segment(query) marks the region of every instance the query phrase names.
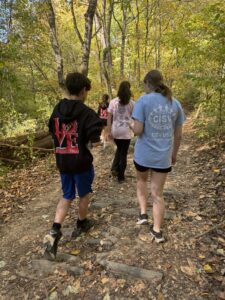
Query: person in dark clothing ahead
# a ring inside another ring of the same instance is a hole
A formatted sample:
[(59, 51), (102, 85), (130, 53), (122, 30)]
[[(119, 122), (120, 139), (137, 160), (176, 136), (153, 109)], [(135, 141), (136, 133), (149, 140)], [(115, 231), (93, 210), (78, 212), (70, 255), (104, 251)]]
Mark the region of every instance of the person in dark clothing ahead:
[(88, 142), (95, 146), (100, 145), (100, 138), (102, 127), (102, 122), (95, 112), (84, 104), (88, 92), (91, 88), (91, 83), (89, 79), (80, 73), (68, 73), (66, 80), (66, 87), (69, 93), (69, 97), (60, 101), (55, 107), (49, 121), (49, 130), (54, 140), (56, 160), (56, 163), (60, 173), (63, 194), (63, 198), (59, 202), (57, 206), (54, 222), (50, 231), (44, 238), (44, 256), (49, 259), (56, 258), (58, 242), (62, 236), (61, 229), (62, 224), (66, 216), (71, 203), (76, 198), (76, 190), (79, 196), (78, 215), (78, 220), (72, 235), (74, 238), (78, 237), (81, 233), (86, 232), (93, 226), (93, 222), (87, 218), (87, 214), (90, 195), (92, 191), (92, 183), (94, 178), (93, 157), (88, 148)]

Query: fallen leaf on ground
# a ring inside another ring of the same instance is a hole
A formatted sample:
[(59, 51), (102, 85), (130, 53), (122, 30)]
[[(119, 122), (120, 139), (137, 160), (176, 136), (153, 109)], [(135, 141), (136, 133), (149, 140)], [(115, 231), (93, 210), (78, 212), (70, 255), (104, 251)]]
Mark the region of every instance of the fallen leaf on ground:
[(74, 283), (76, 284), (70, 285), (68, 285), (66, 289), (62, 292), (64, 296), (69, 296), (69, 294), (76, 294), (80, 292), (80, 281), (78, 280)]
[(53, 300), (58, 299), (58, 295), (57, 291), (54, 291), (49, 295), (48, 300)]
[(192, 211), (189, 211), (184, 214), (187, 216), (193, 217), (197, 216), (197, 213)]
[(145, 284), (142, 282), (138, 283), (135, 284), (135, 289), (137, 292), (141, 292), (142, 290), (146, 288)]
[(6, 270), (6, 271), (1, 272), (1, 275), (3, 276), (7, 276), (11, 273), (10, 272)]
[(151, 242), (151, 238), (149, 234), (146, 234), (140, 233), (138, 236), (141, 241), (147, 242)]
[(190, 276), (192, 276), (196, 273), (195, 272), (190, 266), (181, 266), (181, 271), (186, 274)]
[(157, 299), (158, 300), (164, 300), (164, 296), (162, 292), (159, 292)]
[(124, 279), (118, 279), (116, 282), (116, 284), (123, 286), (124, 286), (124, 285), (126, 282), (126, 280)]
[(203, 267), (206, 273), (214, 273), (214, 272), (210, 265), (208, 264), (204, 265)]
[(225, 247), (225, 240), (223, 238), (219, 237), (218, 240), (218, 242), (224, 245)]
[(101, 279), (101, 281), (104, 285), (105, 284), (109, 282), (109, 278), (105, 277)]
[(222, 292), (222, 291), (218, 293), (218, 297), (221, 299), (225, 300), (225, 292)]
[(0, 268), (6, 267), (4, 266), (6, 265), (5, 261), (0, 261)]
[(110, 292), (107, 292), (103, 299), (104, 300), (110, 300), (111, 299), (109, 293)]
[(224, 256), (225, 256), (225, 254), (224, 249), (217, 249), (216, 253), (219, 255)]
[(89, 235), (93, 237), (98, 238), (101, 232), (99, 230), (95, 230), (89, 233)]
[(72, 250), (70, 253), (71, 255), (75, 255), (75, 256), (80, 254), (80, 250), (78, 249), (74, 249), (76, 250)]
[(57, 288), (56, 286), (52, 288), (49, 292), (49, 294), (53, 293)]

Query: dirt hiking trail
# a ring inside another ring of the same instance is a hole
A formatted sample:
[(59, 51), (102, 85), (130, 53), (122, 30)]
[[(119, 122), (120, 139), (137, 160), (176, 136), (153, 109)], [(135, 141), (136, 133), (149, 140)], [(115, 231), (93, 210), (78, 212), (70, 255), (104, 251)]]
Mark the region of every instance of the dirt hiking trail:
[[(57, 262), (49, 262), (42, 259), (42, 239), (50, 228), (53, 220), (56, 206), (61, 194), (58, 172), (55, 168), (53, 156), (38, 162), (29, 168), (15, 171), (8, 175), (6, 187), (0, 190), (2, 200), (0, 229), (1, 241), (0, 264), (0, 299), (86, 299), (96, 300), (131, 299), (182, 300), (225, 299), (225, 236), (224, 232), (225, 198), (225, 185), (224, 152), (212, 146), (203, 146), (195, 140), (190, 119), (185, 126), (183, 140), (177, 164), (169, 175), (164, 194), (166, 205), (166, 216), (163, 229), (168, 241), (163, 244), (157, 244), (150, 239), (148, 226), (137, 226), (136, 221), (139, 212), (136, 195), (136, 181), (133, 163), (133, 143), (130, 148), (125, 183), (119, 184), (110, 175), (110, 167), (114, 150), (111, 144), (105, 150), (99, 148), (93, 151), (95, 159), (95, 176), (94, 192), (90, 206), (90, 217), (94, 219), (96, 224), (88, 234), (75, 241), (69, 238), (77, 217), (77, 210), (75, 201), (63, 227), (64, 236), (59, 245)], [(151, 214), (151, 199), (149, 198), (148, 214)]]

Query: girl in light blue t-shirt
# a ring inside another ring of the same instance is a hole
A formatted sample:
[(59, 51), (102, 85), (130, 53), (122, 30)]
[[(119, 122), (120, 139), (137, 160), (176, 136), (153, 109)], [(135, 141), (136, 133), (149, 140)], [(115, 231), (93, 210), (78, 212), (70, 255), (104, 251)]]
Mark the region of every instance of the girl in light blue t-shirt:
[(176, 163), (177, 155), (182, 135), (182, 125), (185, 120), (185, 116), (179, 101), (172, 97), (172, 92), (163, 82), (162, 74), (157, 70), (152, 70), (146, 74), (144, 79), (145, 95), (141, 96), (135, 104), (132, 116), (134, 120), (134, 124), (133, 131), (138, 137), (135, 147), (134, 156), (134, 162), (137, 173), (137, 195), (140, 207), (140, 215), (137, 224), (148, 224), (147, 205), (147, 182), (149, 171), (151, 172), (151, 193), (153, 201), (153, 218), (154, 224), (150, 229), (150, 233), (157, 242), (163, 242), (164, 238), (161, 231), (161, 227), (164, 217), (164, 212), (165, 208), (163, 196), (163, 188), (166, 181), (167, 175), (171, 170), (171, 166)]

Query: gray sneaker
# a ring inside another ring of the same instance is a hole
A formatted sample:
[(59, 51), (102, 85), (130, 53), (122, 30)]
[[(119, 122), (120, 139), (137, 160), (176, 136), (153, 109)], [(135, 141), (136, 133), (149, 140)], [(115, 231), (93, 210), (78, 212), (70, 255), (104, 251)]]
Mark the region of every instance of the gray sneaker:
[(44, 258), (48, 259), (49, 260), (55, 260), (57, 252), (58, 244), (59, 241), (62, 236), (62, 234), (60, 230), (55, 230), (57, 229), (52, 228), (49, 233), (45, 236), (43, 241), (44, 251)]
[(165, 242), (165, 238), (163, 236), (161, 230), (160, 232), (156, 232), (153, 230), (153, 226), (154, 225), (150, 226), (150, 235), (152, 236), (152, 240), (154, 240), (158, 243), (162, 243)]

